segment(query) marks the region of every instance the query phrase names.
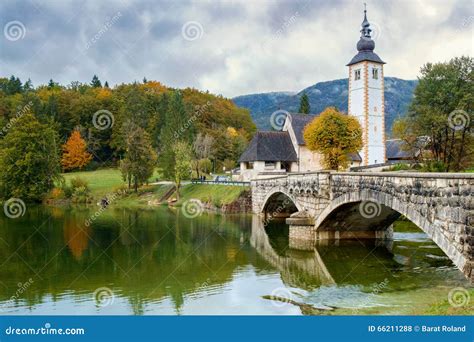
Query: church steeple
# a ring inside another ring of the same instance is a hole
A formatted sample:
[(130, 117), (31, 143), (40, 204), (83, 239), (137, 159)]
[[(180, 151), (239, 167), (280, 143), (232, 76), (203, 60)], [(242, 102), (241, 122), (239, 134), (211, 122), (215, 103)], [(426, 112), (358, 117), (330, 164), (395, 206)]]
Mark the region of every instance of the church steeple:
[(362, 165), (371, 165), (385, 162), (385, 121), (384, 78), (383, 67), (385, 63), (380, 58), (374, 51), (375, 43), (371, 36), (372, 31), (367, 16), (367, 9), (364, 8), (363, 20), (361, 25), (360, 36), (357, 46), (358, 53), (352, 59), (349, 64), (348, 93), (348, 114), (358, 119), (362, 129), (363, 146), (359, 153), (362, 159)]
[(384, 64), (384, 63), (377, 54), (373, 52), (375, 48), (375, 42), (372, 40), (371, 35), (372, 29), (370, 28), (370, 24), (367, 18), (367, 10), (364, 6), (364, 17), (363, 21), (361, 25), (361, 35), (356, 47), (357, 47), (358, 53), (347, 65), (349, 66), (357, 63), (363, 61), (370, 61)]
[(368, 22), (366, 13), (367, 13), (366, 5), (364, 2), (364, 19), (361, 25), (362, 27), (361, 34), (361, 38), (371, 38), (370, 33), (372, 31), (370, 28), (370, 23)]

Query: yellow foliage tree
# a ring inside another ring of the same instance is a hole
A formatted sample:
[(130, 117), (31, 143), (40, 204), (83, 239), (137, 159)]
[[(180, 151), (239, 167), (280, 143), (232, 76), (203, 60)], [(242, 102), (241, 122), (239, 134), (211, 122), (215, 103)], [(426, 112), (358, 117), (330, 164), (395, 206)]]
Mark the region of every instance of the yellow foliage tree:
[(233, 127), (229, 127), (231, 126), (227, 127), (227, 133), (230, 137), (234, 138), (232, 137), (237, 137), (238, 135), (238, 134), (237, 130)]
[(87, 165), (91, 160), (92, 156), (86, 149), (86, 143), (77, 129), (71, 135), (67, 141), (63, 146), (63, 153), (61, 162), (62, 166), (65, 171), (76, 169), (81, 169)]
[(336, 170), (347, 168), (349, 160), (349, 154), (358, 152), (362, 147), (362, 129), (357, 119), (348, 115), (343, 114), (333, 107), (328, 107), (322, 113), (306, 126), (304, 132), (304, 138), (307, 146), (311, 150), (322, 154), (324, 166), (329, 169)]

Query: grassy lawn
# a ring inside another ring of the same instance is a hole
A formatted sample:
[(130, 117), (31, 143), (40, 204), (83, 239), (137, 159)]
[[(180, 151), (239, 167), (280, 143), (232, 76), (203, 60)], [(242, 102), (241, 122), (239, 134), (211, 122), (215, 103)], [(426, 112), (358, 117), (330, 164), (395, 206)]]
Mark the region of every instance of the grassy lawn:
[(78, 177), (83, 179), (88, 182), (88, 184), (94, 197), (98, 197), (104, 195), (113, 191), (117, 188), (125, 184), (122, 179), (120, 171), (117, 169), (99, 169), (101, 170), (89, 171), (85, 171), (66, 173), (62, 174), (65, 179), (67, 184), (69, 185), (72, 178)]
[(231, 203), (237, 199), (243, 191), (248, 190), (248, 187), (236, 186), (214, 185), (190, 184), (182, 187), (180, 193), (181, 197), (179, 203), (182, 203), (187, 200), (192, 199), (197, 199), (203, 202), (210, 202), (219, 207), (225, 204)]
[[(243, 191), (248, 190), (249, 187), (216, 185), (189, 184), (182, 186), (180, 192), (181, 198), (178, 205), (190, 199), (197, 199), (203, 202), (209, 202), (219, 207), (233, 202), (240, 196)], [(63, 174), (67, 184), (70, 184), (71, 179), (78, 177), (87, 181), (93, 197), (98, 199), (117, 190), (122, 186), (127, 185), (123, 181), (119, 170), (114, 168), (91, 171), (85, 171), (66, 173)], [(171, 185), (150, 185), (141, 187), (137, 193), (131, 193), (117, 200), (113, 205), (125, 207), (144, 206), (148, 206), (148, 202), (156, 202), (160, 200), (165, 193), (170, 189)], [(151, 184), (161, 177), (158, 169), (149, 180)]]
[[(121, 173), (119, 169), (113, 168), (108, 169), (101, 169), (93, 171), (80, 171), (76, 172), (64, 173), (62, 175), (65, 179), (68, 185), (70, 184), (70, 180), (77, 177), (81, 178), (87, 181), (92, 194), (95, 197), (100, 197), (107, 194), (112, 192), (121, 186), (125, 185), (125, 183), (122, 179)], [(160, 174), (156, 169), (152, 177), (150, 177), (149, 182), (155, 182), (158, 177), (159, 180)]]
[(111, 205), (115, 207), (128, 208), (134, 208), (138, 207), (142, 208), (146, 207), (153, 208), (152, 206), (149, 206), (149, 202), (153, 202), (154, 205), (158, 204), (158, 202), (165, 194), (169, 190), (174, 186), (170, 184), (162, 184), (158, 185), (150, 185), (141, 187), (137, 193), (133, 192), (129, 194), (114, 201)]

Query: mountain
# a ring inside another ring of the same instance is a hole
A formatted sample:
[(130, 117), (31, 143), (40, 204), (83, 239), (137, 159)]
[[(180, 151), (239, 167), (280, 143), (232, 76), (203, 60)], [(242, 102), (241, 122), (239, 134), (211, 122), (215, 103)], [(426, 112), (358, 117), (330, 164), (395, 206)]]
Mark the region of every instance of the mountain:
[[(244, 95), (233, 98), (234, 103), (238, 106), (249, 109), (253, 120), (259, 129), (264, 130), (271, 130), (270, 117), (273, 112), (279, 109), (295, 112), (298, 110), (301, 95), (306, 92), (309, 98), (312, 113), (319, 113), (329, 106), (334, 106), (342, 111), (347, 112), (348, 98), (348, 79), (339, 79), (331, 81), (317, 83), (297, 93), (285, 92), (276, 92)], [(397, 117), (405, 115), (408, 106), (413, 96), (413, 91), (417, 84), (417, 80), (404, 80), (392, 77), (385, 77), (385, 98), (386, 132), (390, 134), (393, 122)]]

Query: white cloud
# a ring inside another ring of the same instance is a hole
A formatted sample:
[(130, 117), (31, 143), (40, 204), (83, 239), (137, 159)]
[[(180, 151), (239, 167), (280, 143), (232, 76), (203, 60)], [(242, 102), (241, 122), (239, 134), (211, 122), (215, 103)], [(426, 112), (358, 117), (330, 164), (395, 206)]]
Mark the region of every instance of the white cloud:
[[(10, 20), (21, 20), (27, 28), (26, 38), (15, 42), (6, 41), (3, 36), (0, 51), (1, 70), (4, 76), (14, 74), (23, 79), (31, 78), (35, 84), (45, 83), (51, 78), (65, 84), (75, 80), (89, 82), (94, 73), (111, 84), (140, 80), (145, 76), (175, 87), (194, 87), (231, 97), (247, 93), (288, 90), (297, 91), (316, 82), (347, 77), (346, 64), (355, 54), (362, 16), (361, 3), (352, 1), (281, 1), (163, 2), (134, 1), (130, 2), (99, 2), (90, 0), (82, 4), (64, 2), (26, 3), (12, 0), (0, 3), (2, 28)], [(437, 0), (413, 1), (385, 1), (368, 2), (368, 18), (376, 30), (376, 51), (386, 63), (386, 75), (414, 80), (424, 63), (442, 61), (461, 55), (473, 55), (473, 12), (470, 0), (446, 1)], [(198, 21), (205, 31), (200, 39), (188, 41), (182, 37), (181, 26), (188, 21)], [(79, 53), (109, 18), (119, 11), (123, 15), (83, 55)]]

